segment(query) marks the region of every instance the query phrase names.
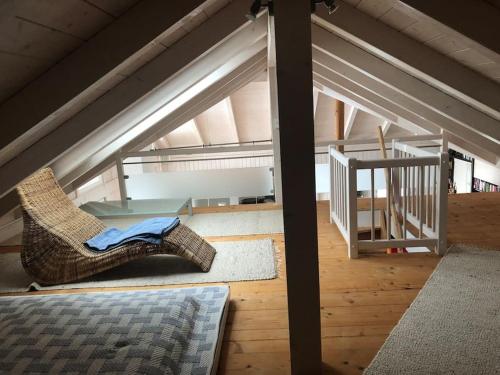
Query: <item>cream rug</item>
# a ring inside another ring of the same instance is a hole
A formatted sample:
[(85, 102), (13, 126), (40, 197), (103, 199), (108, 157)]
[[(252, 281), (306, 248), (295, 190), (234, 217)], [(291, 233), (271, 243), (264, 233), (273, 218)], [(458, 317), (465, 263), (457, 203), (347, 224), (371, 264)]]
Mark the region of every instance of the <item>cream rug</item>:
[(90, 288), (145, 286), (221, 282), (272, 279), (278, 277), (278, 261), (276, 249), (271, 239), (262, 239), (264, 240), (216, 242), (212, 244), (218, 250), (209, 273), (200, 272), (198, 268), (190, 262), (180, 257), (167, 255), (159, 255), (147, 257), (109, 270), (79, 282), (54, 286), (43, 287), (34, 282), (23, 270), (18, 253), (6, 254), (0, 254), (0, 268), (5, 271), (0, 273), (0, 292), (17, 292), (31, 289), (42, 290)]
[[(205, 237), (210, 236), (227, 236), (284, 233), (283, 220), (283, 210), (266, 210), (264, 211), (245, 211), (218, 213), (209, 213), (195, 214), (191, 216), (184, 215), (180, 216), (181, 222), (189, 227), (201, 236)], [(135, 218), (105, 219), (104, 222), (107, 226), (113, 226), (123, 229), (135, 223), (144, 219), (144, 217), (137, 217)]]
[(453, 246), (441, 261), (421, 291), (390, 335), (364, 374), (368, 375), (389, 374), (448, 374), (479, 375), (500, 374), (500, 251), (482, 250), (465, 246)]

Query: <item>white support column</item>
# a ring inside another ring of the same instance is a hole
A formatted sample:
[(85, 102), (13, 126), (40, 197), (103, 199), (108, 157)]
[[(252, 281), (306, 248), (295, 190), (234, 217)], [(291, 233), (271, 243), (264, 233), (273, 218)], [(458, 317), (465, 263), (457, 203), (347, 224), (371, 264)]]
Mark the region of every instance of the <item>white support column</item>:
[(382, 131), (384, 136), (386, 135), (392, 123), (391, 121), (387, 120), (385, 120), (382, 126)]
[(119, 187), (120, 199), (123, 202), (127, 200), (127, 190), (126, 186), (124, 170), (123, 165), (123, 160), (120, 154), (119, 153), (116, 157), (116, 164)]
[(349, 136), (356, 118), (356, 116), (358, 112), (358, 108), (354, 106), (351, 105), (351, 109), (346, 119), (344, 130), (344, 139), (348, 139)]
[(232, 130), (233, 128), (235, 138), (237, 143), (241, 142), (239, 131), (236, 121), (234, 113), (234, 108), (230, 96), (228, 96), (225, 100), (226, 105), (228, 113), (229, 120)]
[(448, 153), (448, 134), (443, 128), (441, 131), (442, 138), (442, 142), (441, 151), (443, 153)]
[(268, 21), (268, 75), (270, 104), (271, 124), (273, 147), (274, 169), (274, 188), (275, 202), (278, 204), (282, 204), (282, 190), (281, 167), (280, 144), (279, 114), (278, 105), (277, 79), (276, 76), (276, 55), (274, 33), (274, 18), (269, 16)]
[(348, 178), (347, 183), (348, 188), (347, 192), (348, 216), (347, 220), (348, 226), (347, 228), (349, 241), (348, 242), (348, 250), (349, 258), (358, 258), (358, 236), (357, 213), (357, 176), (356, 159), (348, 158), (347, 173)]
[(444, 255), (447, 249), (447, 232), (448, 198), (448, 170), (449, 158), (448, 153), (441, 153), (440, 157), (440, 161), (438, 187), (438, 221), (437, 225), (438, 239), (438, 243), (436, 251), (439, 255)]
[(197, 137), (198, 137), (202, 145), (207, 145), (208, 143), (205, 138), (204, 138), (202, 133), (200, 130), (200, 128), (196, 117), (195, 116), (192, 120), (193, 122)]
[(313, 106), (314, 116), (315, 120), (317, 116), (317, 106), (319, 97), (319, 93), (320, 91), (318, 89), (314, 88), (313, 91)]

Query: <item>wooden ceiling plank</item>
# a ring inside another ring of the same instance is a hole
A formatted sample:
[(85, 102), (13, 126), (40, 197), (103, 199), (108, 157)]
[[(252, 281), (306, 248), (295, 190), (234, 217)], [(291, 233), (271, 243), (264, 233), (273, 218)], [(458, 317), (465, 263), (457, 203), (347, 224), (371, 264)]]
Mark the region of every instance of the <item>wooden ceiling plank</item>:
[[(176, 6), (161, 0), (143, 1), (122, 17), (90, 39), (79, 48), (28, 85), (17, 94), (0, 105), (0, 120), (5, 124), (16, 124), (16, 126), (6, 126), (0, 141), (0, 148), (4, 147), (29, 131), (34, 131), (38, 123), (97, 81), (131, 55), (135, 53), (202, 3), (202, 0), (189, 0), (181, 2)], [(135, 25), (142, 25), (138, 29)]]
[(422, 81), (381, 59), (316, 25), (312, 25), (313, 43), (315, 49), (345, 64), (345, 70), (361, 73), (365, 76), (397, 91), (399, 96), (403, 96), (415, 101), (437, 113), (442, 117), (455, 122), (463, 127), (478, 133), (496, 143), (500, 142), (500, 120), (497, 120), (430, 85)]
[(498, 37), (498, 26), (500, 22), (500, 11), (496, 8), (484, 1), (454, 0), (426, 1), (416, 0), (400, 0), (400, 2), (421, 13), (441, 23), (500, 55), (500, 40)]
[[(342, 2), (336, 12), (330, 15), (320, 6), (313, 18), (314, 22), (327, 30), (364, 49), (373, 55), (390, 62), (391, 64), (454, 97), (500, 120), (500, 86), (495, 82), (417, 40), (390, 27), (346, 3)], [(439, 3), (439, 2), (425, 2), (421, 3)]]
[[(39, 168), (50, 163), (91, 133), (102, 126), (107, 121), (150, 92), (174, 74), (185, 69), (188, 65), (211, 49), (219, 45), (221, 41), (248, 22), (239, 16), (245, 11), (246, 5), (239, 2), (233, 2), (222, 10), (165, 51), (83, 110), (71, 119), (43, 138), (12, 160), (0, 167), (0, 173), (7, 178), (0, 180), (0, 195), (7, 193), (21, 180)], [(238, 53), (238, 49), (244, 49), (245, 45), (238, 47), (233, 47), (234, 53)], [(255, 40), (260, 38), (259, 31), (255, 31)], [(248, 37), (246, 33), (242, 38)]]
[(344, 138), (348, 139), (355, 121), (357, 114), (359, 109), (355, 106), (351, 106), (351, 108), (346, 119), (345, 129)]

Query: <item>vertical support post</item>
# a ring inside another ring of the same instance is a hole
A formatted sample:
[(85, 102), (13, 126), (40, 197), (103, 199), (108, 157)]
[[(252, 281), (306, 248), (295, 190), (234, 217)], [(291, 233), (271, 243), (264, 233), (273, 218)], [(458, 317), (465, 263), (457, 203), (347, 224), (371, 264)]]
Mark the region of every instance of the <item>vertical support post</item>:
[(280, 133), (282, 185), (285, 238), (290, 349), (292, 374), (318, 374), (322, 372), (321, 351), (321, 329), (319, 283), (315, 176), (315, 163), (312, 64), (311, 31), (311, 0), (276, 0), (273, 2), (275, 23), (276, 63)]
[(424, 197), (425, 191), (425, 167), (426, 166), (423, 165), (419, 166), (420, 173), (419, 171), (420, 181), (419, 187), (420, 193), (420, 206), (419, 213), (420, 211), (419, 220), (419, 238), (423, 238), (423, 226), (425, 215), (425, 195)]
[(329, 203), (329, 217), (330, 223), (333, 223), (332, 213), (333, 213), (334, 196), (333, 192), (334, 186), (334, 172), (333, 168), (334, 164), (332, 160), (331, 148), (331, 144), (328, 147), (328, 161), (330, 177), (330, 183), (329, 198), (330, 196)]
[[(344, 102), (340, 101), (341, 100), (336, 100), (335, 105), (335, 136), (336, 140), (343, 140), (344, 138), (344, 128), (345, 120), (344, 122), (345, 114), (345, 107)], [(339, 145), (338, 144), (337, 149), (340, 153), (344, 151), (344, 147), (343, 145)]]
[(448, 153), (448, 137), (447, 132), (443, 129), (441, 129), (442, 142), (441, 151), (443, 153)]
[(448, 211), (447, 213), (448, 205), (448, 169), (449, 157), (447, 153), (441, 153), (440, 158), (437, 200), (437, 213), (438, 219), (437, 226), (438, 240), (437, 253), (440, 255), (444, 255), (447, 248), (447, 219)]
[(370, 181), (371, 189), (370, 198), (371, 228), (371, 240), (375, 242), (375, 203), (374, 205), (375, 199), (375, 194), (374, 183), (375, 177), (373, 168), (371, 168), (370, 173)]
[(358, 258), (358, 240), (357, 207), (357, 176), (356, 159), (353, 158), (349, 158), (347, 168), (347, 187), (348, 187), (346, 200), (348, 205), (348, 210), (347, 225), (349, 241), (348, 244), (348, 250), (349, 258)]
[(268, 17), (268, 70), (267, 68), (268, 75), (269, 89), (271, 125), (271, 133), (273, 144), (274, 177), (274, 190), (275, 202), (278, 204), (282, 204), (282, 189), (281, 166), (280, 143), (279, 111), (278, 106), (278, 96), (276, 70), (276, 51), (275, 44), (274, 21), (274, 17)]
[(124, 171), (123, 164), (123, 160), (120, 154), (119, 153), (116, 157), (115, 162), (116, 162), (117, 174), (119, 186), (120, 200), (124, 203), (127, 199), (127, 191), (126, 187)]

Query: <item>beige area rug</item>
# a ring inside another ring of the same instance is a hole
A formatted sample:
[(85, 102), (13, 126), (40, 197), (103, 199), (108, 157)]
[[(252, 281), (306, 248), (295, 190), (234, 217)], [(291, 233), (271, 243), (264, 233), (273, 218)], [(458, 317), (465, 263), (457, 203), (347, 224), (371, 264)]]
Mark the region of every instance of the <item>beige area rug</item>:
[(364, 374), (368, 375), (397, 374), (413, 375), (444, 374), (483, 375), (500, 374), (500, 251), (483, 250), (466, 246), (453, 246), (443, 258), (421, 291), (392, 332)]
[(277, 251), (271, 239), (262, 240), (215, 242), (211, 244), (216, 248), (217, 252), (210, 271), (206, 273), (200, 271), (195, 265), (181, 257), (166, 255), (156, 255), (137, 260), (104, 272), (79, 282), (45, 287), (38, 285), (27, 275), (22, 267), (18, 253), (0, 254), (0, 266), (3, 271), (0, 274), (0, 292), (18, 292), (30, 290), (42, 290), (92, 288), (144, 286), (201, 283), (258, 280), (272, 279), (278, 277), (278, 260)]
[[(262, 234), (284, 233), (283, 218), (283, 210), (248, 211), (244, 211), (217, 213), (207, 213), (195, 214), (191, 216), (184, 215), (180, 216), (181, 222), (189, 227), (198, 234), (203, 237), (214, 236), (232, 236)], [(133, 217), (129, 218), (105, 219), (104, 222), (107, 226), (113, 226), (123, 229), (144, 219), (144, 217)]]

